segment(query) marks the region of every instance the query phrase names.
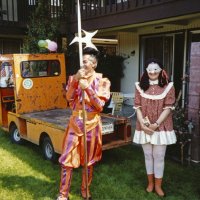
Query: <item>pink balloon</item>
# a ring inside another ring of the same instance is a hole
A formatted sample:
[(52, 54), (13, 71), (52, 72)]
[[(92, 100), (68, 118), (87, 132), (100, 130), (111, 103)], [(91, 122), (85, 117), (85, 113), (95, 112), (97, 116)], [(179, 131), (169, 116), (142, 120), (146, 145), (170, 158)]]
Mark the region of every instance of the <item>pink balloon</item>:
[(53, 52), (57, 51), (57, 43), (53, 41), (49, 41), (51, 42), (48, 42), (48, 49)]

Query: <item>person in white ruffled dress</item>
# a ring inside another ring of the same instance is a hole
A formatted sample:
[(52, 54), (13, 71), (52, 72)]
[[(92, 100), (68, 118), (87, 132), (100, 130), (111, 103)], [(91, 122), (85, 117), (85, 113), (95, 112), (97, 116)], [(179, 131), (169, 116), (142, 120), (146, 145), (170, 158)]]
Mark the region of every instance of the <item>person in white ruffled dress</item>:
[(134, 143), (141, 144), (144, 152), (146, 170), (148, 179), (148, 185), (146, 189), (147, 192), (152, 192), (155, 188), (155, 192), (161, 197), (166, 196), (162, 188), (162, 182), (164, 170), (165, 155), (167, 146), (168, 145), (176, 143), (176, 137), (175, 133), (173, 129), (172, 110), (174, 109), (175, 97), (175, 90), (173, 84), (173, 82), (169, 82), (168, 77), (162, 65), (158, 60), (154, 59), (149, 59), (146, 65), (145, 71), (141, 78), (140, 82), (135, 83), (136, 88), (135, 92), (134, 109), (136, 109), (137, 117), (135, 135), (134, 133), (133, 141)]

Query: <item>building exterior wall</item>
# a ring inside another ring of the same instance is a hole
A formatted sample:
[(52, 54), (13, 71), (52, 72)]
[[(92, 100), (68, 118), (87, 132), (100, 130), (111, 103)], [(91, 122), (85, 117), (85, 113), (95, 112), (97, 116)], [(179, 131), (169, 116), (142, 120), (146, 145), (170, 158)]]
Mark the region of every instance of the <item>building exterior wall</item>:
[(200, 28), (200, 19), (196, 19), (188, 21), (188, 24), (186, 25), (170, 24), (170, 22), (166, 22), (162, 24), (157, 24), (155, 23), (154, 25), (143, 27), (138, 28), (138, 34), (142, 35), (149, 34), (154, 34), (166, 32), (178, 31), (192, 29)]
[(190, 66), (189, 73), (190, 71), (189, 86), (189, 92), (188, 97), (189, 95), (188, 112), (188, 119), (192, 121), (195, 126), (195, 128), (193, 131), (192, 143), (191, 154), (191, 161), (199, 163), (200, 161), (200, 128), (199, 130), (200, 124), (200, 81), (199, 77), (200, 71), (200, 42), (193, 42), (191, 46)]
[(194, 122), (195, 124), (195, 128), (197, 131), (198, 135), (200, 135), (199, 132), (199, 122), (200, 96), (200, 81), (199, 77), (200, 73), (200, 42), (193, 42), (191, 46), (190, 66), (189, 72), (190, 72), (189, 94), (188, 113), (188, 118)]
[[(139, 41), (138, 34), (136, 33), (119, 32), (118, 34), (118, 38), (119, 42), (118, 49), (119, 54), (125, 58), (124, 63), (125, 68), (124, 71), (124, 76), (121, 81), (121, 92), (123, 92), (125, 94), (129, 94), (133, 96), (134, 96), (134, 91), (135, 89), (134, 84), (138, 79), (139, 59)], [(128, 105), (129, 104), (133, 104), (132, 99), (131, 97), (130, 100), (127, 100)], [(135, 53), (135, 54), (133, 53), (134, 51)]]
[[(164, 34), (166, 34), (181, 31), (185, 31), (193, 29), (200, 29), (200, 19), (193, 19), (195, 20), (190, 20), (187, 25), (181, 25), (167, 24), (159, 25), (160, 28), (155, 28), (159, 26), (157, 25), (151, 25), (143, 27), (138, 27), (136, 30), (138, 31), (130, 32), (118, 32), (117, 37), (119, 42), (118, 47), (118, 54), (121, 55), (126, 58), (124, 62), (125, 67), (124, 72), (125, 76), (122, 78), (121, 83), (121, 92), (125, 93), (126, 94), (132, 94), (134, 97), (134, 84), (139, 78), (139, 55), (140, 57), (139, 52), (140, 46), (139, 41), (139, 37), (143, 35)], [(134, 49), (136, 54), (132, 57), (131, 53)], [(132, 104), (131, 103), (132, 100), (127, 103)], [(183, 68), (185, 69), (184, 65)], [(184, 70), (183, 75), (185, 72)], [(188, 48), (190, 47), (185, 47)]]

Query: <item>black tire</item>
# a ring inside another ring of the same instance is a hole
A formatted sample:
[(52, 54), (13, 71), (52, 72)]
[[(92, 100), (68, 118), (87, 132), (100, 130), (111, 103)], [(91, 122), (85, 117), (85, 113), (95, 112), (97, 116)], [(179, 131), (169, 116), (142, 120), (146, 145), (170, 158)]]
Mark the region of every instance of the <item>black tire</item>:
[(47, 136), (45, 137), (44, 138), (42, 144), (42, 149), (44, 158), (47, 160), (49, 160), (55, 163), (58, 161), (58, 155), (54, 150), (54, 148), (52, 144), (51, 139)]
[(23, 141), (21, 137), (18, 129), (16, 125), (14, 124), (12, 125), (11, 126), (9, 131), (10, 133), (10, 137), (12, 142), (16, 144), (22, 144), (22, 140)]

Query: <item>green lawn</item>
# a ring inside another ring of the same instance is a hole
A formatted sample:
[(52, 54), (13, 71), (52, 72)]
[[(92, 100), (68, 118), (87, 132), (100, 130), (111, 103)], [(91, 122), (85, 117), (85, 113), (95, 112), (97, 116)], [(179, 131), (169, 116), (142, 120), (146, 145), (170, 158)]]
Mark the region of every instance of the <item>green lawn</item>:
[[(60, 174), (60, 166), (57, 164), (53, 164), (43, 159), (38, 147), (27, 142), (22, 145), (16, 145), (11, 143), (8, 135), (1, 131), (0, 134), (0, 159), (0, 200), (55, 200), (58, 193)], [(103, 160), (95, 166), (94, 179), (91, 187), (91, 191), (93, 196), (93, 200), (120, 200), (118, 199), (127, 200), (153, 200), (159, 199), (155, 193), (147, 194), (144, 189), (146, 185), (146, 178), (144, 164), (143, 154), (140, 147), (130, 145), (128, 146), (103, 152)], [(184, 166), (171, 160), (166, 160), (165, 175), (163, 188), (167, 194), (166, 200), (196, 200), (200, 199), (200, 166), (196, 165), (188, 166)], [(72, 200), (79, 200), (82, 198), (79, 196), (81, 177), (81, 168), (74, 170), (71, 189), (70, 198)]]

